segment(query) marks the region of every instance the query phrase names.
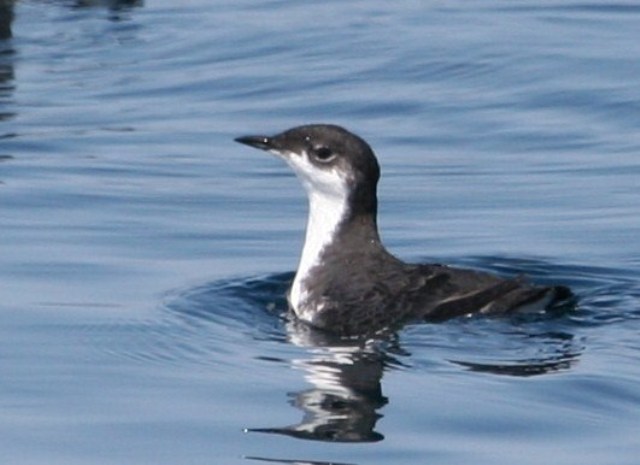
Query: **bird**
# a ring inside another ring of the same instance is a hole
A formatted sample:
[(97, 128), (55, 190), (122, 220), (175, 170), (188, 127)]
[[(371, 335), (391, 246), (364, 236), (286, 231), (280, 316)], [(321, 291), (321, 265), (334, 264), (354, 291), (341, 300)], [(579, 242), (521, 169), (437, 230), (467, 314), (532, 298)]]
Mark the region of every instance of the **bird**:
[(531, 284), (523, 277), (504, 278), (485, 272), (439, 264), (407, 263), (390, 253), (382, 243), (377, 224), (377, 187), (380, 176), (380, 168), (373, 150), (364, 139), (340, 126), (332, 124), (308, 124), (291, 128), (275, 135), (249, 135), (236, 138), (236, 142), (270, 152), (285, 161), (298, 177), (307, 193), (309, 209), (304, 243), (298, 267), (287, 295), (289, 307), (297, 319), (315, 329), (346, 337), (370, 336), (399, 328), (410, 322), (439, 322), (458, 317), (476, 314), (501, 315), (525, 308), (545, 309), (569, 298), (571, 291), (563, 286), (543, 286)]

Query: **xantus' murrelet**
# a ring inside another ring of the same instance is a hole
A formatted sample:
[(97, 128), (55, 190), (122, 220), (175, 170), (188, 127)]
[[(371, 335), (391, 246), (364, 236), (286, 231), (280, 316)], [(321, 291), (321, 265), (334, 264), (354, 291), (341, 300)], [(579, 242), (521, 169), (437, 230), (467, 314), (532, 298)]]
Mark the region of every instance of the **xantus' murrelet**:
[(299, 319), (315, 327), (343, 335), (366, 335), (413, 320), (436, 321), (473, 313), (498, 314), (529, 306), (544, 308), (570, 296), (568, 288), (535, 286), (518, 279), (504, 279), (486, 273), (431, 264), (410, 264), (403, 262), (388, 252), (381, 242), (377, 227), (377, 185), (381, 171), (373, 151), (363, 139), (339, 126), (318, 124), (295, 127), (274, 136), (248, 136), (236, 138), (237, 142), (268, 151), (283, 159), (295, 172), (308, 192), (309, 214), (304, 246), (298, 268), (288, 296), (290, 306)]

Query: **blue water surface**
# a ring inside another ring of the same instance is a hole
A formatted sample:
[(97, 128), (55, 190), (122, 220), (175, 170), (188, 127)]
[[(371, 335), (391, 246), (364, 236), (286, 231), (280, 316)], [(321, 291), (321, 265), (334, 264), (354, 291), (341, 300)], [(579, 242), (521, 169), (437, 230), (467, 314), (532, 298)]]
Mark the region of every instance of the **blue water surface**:
[[(3, 464), (248, 464), (252, 463), (373, 464), (638, 464), (640, 413), (640, 7), (637, 2), (507, 1), (392, 2), (372, 1), (71, 1), (4, 0), (0, 2), (0, 451)], [(276, 132), (308, 122), (332, 122), (348, 127), (372, 143), (382, 166), (379, 224), (387, 247), (405, 260), (438, 262), (570, 286), (577, 296), (577, 306), (552, 313), (496, 318), (463, 318), (439, 324), (413, 325), (379, 340), (361, 342), (329, 338), (286, 318), (284, 294), (298, 262), (307, 205), (298, 181), (280, 161), (232, 142), (237, 135)]]

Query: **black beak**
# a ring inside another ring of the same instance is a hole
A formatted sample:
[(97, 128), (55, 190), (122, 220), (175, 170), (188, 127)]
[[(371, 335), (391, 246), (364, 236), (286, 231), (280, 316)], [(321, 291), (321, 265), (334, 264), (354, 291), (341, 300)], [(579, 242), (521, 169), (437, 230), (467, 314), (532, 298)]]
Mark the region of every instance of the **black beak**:
[(253, 147), (264, 150), (271, 150), (273, 147), (273, 142), (271, 137), (265, 136), (243, 136), (233, 139), (237, 142)]

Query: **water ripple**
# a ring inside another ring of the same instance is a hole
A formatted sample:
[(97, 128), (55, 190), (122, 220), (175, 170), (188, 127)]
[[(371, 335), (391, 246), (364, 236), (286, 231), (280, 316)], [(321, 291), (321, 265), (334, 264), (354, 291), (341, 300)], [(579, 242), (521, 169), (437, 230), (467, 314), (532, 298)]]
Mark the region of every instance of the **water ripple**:
[[(377, 349), (385, 353), (387, 367), (451, 370), (453, 366), (504, 375), (528, 376), (569, 369), (577, 362), (589, 343), (589, 330), (640, 319), (640, 287), (627, 271), (607, 268), (552, 264), (541, 260), (484, 257), (471, 259), (457, 260), (455, 264), (509, 276), (524, 273), (537, 282), (548, 283), (555, 282), (571, 286), (577, 295), (577, 306), (539, 314), (515, 315), (509, 318), (472, 317), (454, 320), (440, 324), (418, 324), (409, 326), (397, 334), (378, 342)], [(154, 321), (125, 322), (100, 329), (101, 333), (138, 342), (118, 345), (120, 352), (124, 348), (127, 356), (136, 359), (178, 362), (182, 360), (205, 364), (218, 364), (237, 359), (239, 352), (257, 359), (288, 363), (300, 353), (318, 348), (363, 347), (361, 342), (333, 337), (288, 320), (285, 293), (294, 273), (280, 273), (271, 275), (223, 280), (169, 293), (164, 299), (159, 318)], [(247, 351), (247, 344), (255, 347)]]

